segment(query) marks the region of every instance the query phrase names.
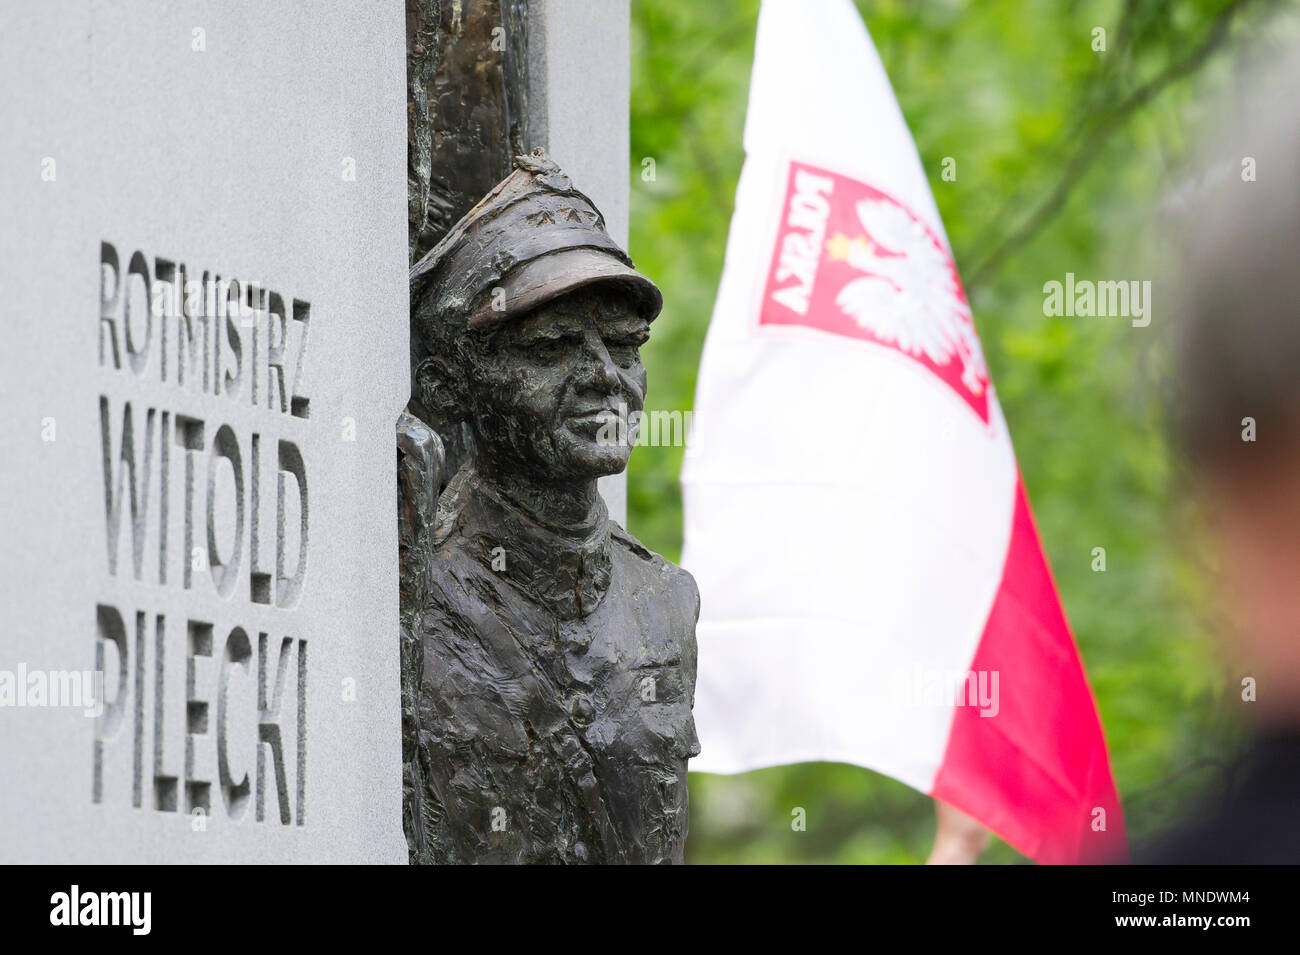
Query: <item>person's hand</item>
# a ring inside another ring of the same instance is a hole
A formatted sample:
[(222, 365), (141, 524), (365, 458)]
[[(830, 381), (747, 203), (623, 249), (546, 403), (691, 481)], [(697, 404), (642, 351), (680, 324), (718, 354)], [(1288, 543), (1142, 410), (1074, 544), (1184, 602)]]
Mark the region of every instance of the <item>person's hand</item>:
[(990, 833), (977, 821), (951, 806), (935, 799), (937, 827), (935, 842), (926, 865), (965, 865), (974, 864), (990, 842)]

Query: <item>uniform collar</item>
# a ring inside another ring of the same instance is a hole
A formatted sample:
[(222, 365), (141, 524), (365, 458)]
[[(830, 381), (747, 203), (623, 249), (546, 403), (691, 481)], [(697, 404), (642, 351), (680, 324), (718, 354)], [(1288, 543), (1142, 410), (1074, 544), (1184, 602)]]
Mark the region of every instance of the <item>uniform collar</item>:
[(471, 554), (490, 572), (505, 578), (563, 621), (587, 617), (600, 604), (609, 588), (611, 577), (611, 524), (606, 506), (598, 494), (589, 515), (576, 527), (555, 528), (541, 524), (534, 517), (491, 487), (470, 465), (459, 471), (440, 499), (437, 538), (439, 542), (456, 533), (463, 537)]

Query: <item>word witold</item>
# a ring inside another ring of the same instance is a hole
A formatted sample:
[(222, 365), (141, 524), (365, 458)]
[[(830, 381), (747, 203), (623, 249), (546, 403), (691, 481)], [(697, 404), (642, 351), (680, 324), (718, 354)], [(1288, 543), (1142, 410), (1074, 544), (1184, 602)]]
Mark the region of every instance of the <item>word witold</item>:
[[(149, 407), (137, 412), (129, 401), (124, 403), (118, 427), (108, 396), (100, 396), (108, 571), (118, 576), (123, 522), (129, 512), (130, 561), (135, 580), (145, 579), (146, 554), (156, 554), (157, 584), (177, 583), (186, 591), (195, 587), (196, 572), (207, 571), (219, 596), (229, 597), (235, 592), (247, 552), (247, 600), (288, 610), (299, 602), (306, 573), (309, 535), (308, 483), (302, 455), (295, 443), (282, 438), (274, 441), (274, 464), (267, 460), (270, 442), (255, 431), (244, 444), (230, 425), (213, 426), (198, 418)], [(275, 541), (275, 576), (269, 571), (268, 538)], [(274, 508), (267, 491), (274, 473)], [(201, 526), (195, 517), (203, 504), (206, 518)], [(272, 516), (275, 524), (267, 531), (265, 517)], [(169, 564), (180, 574), (168, 576)]]

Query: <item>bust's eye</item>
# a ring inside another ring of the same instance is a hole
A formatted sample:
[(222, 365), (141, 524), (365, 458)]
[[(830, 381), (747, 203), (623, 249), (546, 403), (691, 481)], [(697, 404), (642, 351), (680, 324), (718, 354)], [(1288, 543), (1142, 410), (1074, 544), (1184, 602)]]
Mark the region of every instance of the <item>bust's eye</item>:
[(563, 338), (544, 337), (524, 344), (524, 351), (535, 359), (548, 362), (557, 360), (564, 354), (568, 346), (567, 340)]
[(622, 367), (629, 367), (639, 360), (639, 348), (645, 341), (648, 336), (636, 333), (614, 335), (604, 340), (605, 346), (613, 359)]
[(624, 341), (620, 342), (606, 342), (606, 347), (614, 361), (624, 368), (634, 365), (639, 359), (639, 344)]

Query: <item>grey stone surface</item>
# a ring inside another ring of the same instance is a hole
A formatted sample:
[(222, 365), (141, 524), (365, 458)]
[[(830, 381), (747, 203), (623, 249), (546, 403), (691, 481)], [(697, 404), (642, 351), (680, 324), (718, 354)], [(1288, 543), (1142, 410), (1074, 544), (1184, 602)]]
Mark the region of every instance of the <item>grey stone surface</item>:
[[(401, 824), (397, 560), (393, 426), (408, 389), (405, 85), (402, 8), (392, 4), (238, 2), (148, 6), (94, 0), (76, 4), (5, 5), (0, 18), (0, 379), (0, 502), (5, 530), (0, 565), (0, 861), (406, 861)], [(107, 673), (103, 713), (89, 716), (65, 675), (97, 668)], [(123, 458), (124, 420), (131, 424), (137, 506)], [(200, 294), (170, 299), (182, 270)], [(186, 324), (196, 330), (194, 359), (179, 344)], [(217, 317), (217, 298), (247, 305)], [(146, 306), (145, 280), (159, 301), (156, 315)]]

